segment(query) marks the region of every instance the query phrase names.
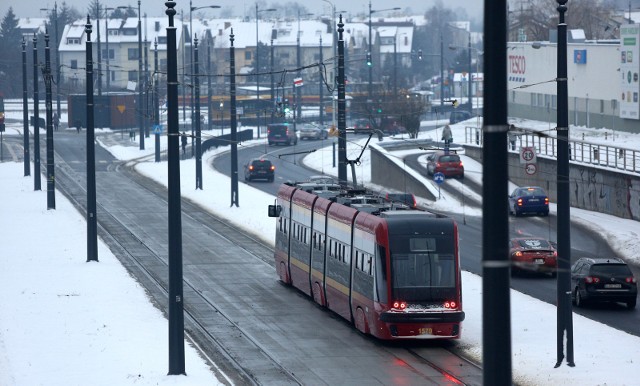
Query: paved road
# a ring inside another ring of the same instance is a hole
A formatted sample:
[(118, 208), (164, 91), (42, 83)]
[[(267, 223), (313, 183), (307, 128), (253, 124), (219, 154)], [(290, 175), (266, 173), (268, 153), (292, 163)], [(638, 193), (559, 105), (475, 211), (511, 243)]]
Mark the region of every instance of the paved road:
[[(296, 290), (280, 284), (273, 268), (273, 251), (249, 235), (217, 219), (184, 199), (182, 203), (183, 254), (186, 320), (187, 330), (226, 373), (232, 373), (237, 384), (285, 385), (290, 384), (358, 384), (441, 384), (451, 377), (460, 377), (467, 384), (481, 385), (481, 369), (459, 359), (454, 366), (446, 362), (448, 348), (455, 348), (455, 344), (447, 342), (422, 344), (409, 349), (377, 341), (361, 334), (340, 318), (320, 308)], [(97, 163), (96, 180), (100, 235), (126, 266), (148, 290), (158, 306), (166, 312), (167, 265), (167, 202), (164, 188), (153, 182), (138, 176), (99, 147), (96, 152)], [(56, 138), (58, 186), (83, 207), (86, 196), (84, 189), (85, 172), (83, 135), (65, 134)], [(451, 368), (451, 374), (443, 374), (439, 368)]]
[[(480, 217), (464, 215), (457, 213), (447, 213), (458, 221), (460, 228), (460, 243), (463, 269), (482, 276), (482, 222)], [(587, 308), (573, 308), (575, 312), (640, 337), (640, 309), (628, 311), (623, 304), (606, 304)], [(278, 179), (273, 183), (254, 182), (250, 184), (274, 196), (280, 182), (288, 180), (304, 180), (310, 175), (319, 173), (305, 168), (298, 158), (296, 165), (281, 154), (294, 152), (292, 147), (270, 146), (266, 152), (276, 162)], [(583, 256), (612, 256), (616, 255), (602, 236), (573, 223), (571, 233), (572, 261)], [(547, 217), (526, 216), (522, 217), (509, 217), (511, 238), (526, 235), (543, 237), (556, 241), (556, 218), (552, 215)], [(557, 279), (541, 276), (516, 276), (511, 278), (512, 288), (551, 304), (556, 304), (557, 294)], [(215, 159), (214, 167), (221, 172), (229, 171), (229, 159), (226, 154)], [(442, 189), (450, 194), (459, 195), (457, 187), (461, 183), (455, 179), (444, 181)], [(297, 151), (308, 152), (324, 144), (318, 141), (298, 142)], [(416, 155), (405, 156), (406, 166), (425, 174), (423, 166), (418, 163)], [(481, 195), (481, 185), (465, 179), (463, 183), (477, 194)], [(239, 159), (247, 157), (246, 153), (265, 152), (263, 146), (239, 152)], [(467, 199), (466, 205), (479, 207), (480, 203)], [(636, 277), (640, 277), (640, 268), (632, 267)]]

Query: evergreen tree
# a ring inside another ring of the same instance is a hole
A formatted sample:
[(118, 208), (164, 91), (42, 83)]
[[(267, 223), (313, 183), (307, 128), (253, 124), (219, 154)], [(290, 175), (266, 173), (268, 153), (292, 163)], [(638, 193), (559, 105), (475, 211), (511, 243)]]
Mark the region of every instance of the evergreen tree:
[(3, 18), (0, 27), (0, 50), (3, 54), (0, 60), (0, 89), (5, 95), (5, 97), (15, 97), (21, 95), (22, 89), (22, 65), (21, 61), (22, 37), (18, 24), (18, 20), (11, 6)]

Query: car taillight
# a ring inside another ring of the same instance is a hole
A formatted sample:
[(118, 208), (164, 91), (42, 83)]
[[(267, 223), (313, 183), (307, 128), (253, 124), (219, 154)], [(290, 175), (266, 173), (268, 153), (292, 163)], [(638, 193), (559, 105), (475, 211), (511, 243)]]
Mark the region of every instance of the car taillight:
[(441, 167), (441, 163), (439, 162), (437, 162), (436, 165), (436, 167), (439, 167), (437, 168)]
[(553, 253), (553, 257), (556, 257), (556, 259), (558, 255), (557, 251), (554, 251)]
[(254, 168), (253, 164), (252, 166), (251, 164), (249, 167), (249, 170), (253, 170)]
[(445, 301), (444, 306), (445, 308), (449, 309), (453, 309), (457, 308), (457, 302), (455, 301)]
[(522, 257), (523, 255), (524, 254), (520, 251), (516, 251), (514, 254), (514, 256), (518, 257)]
[(461, 160), (459, 163), (460, 168), (461, 167), (463, 167), (463, 163)]
[(600, 279), (598, 277), (588, 276), (586, 277), (585, 278), (585, 282), (589, 284), (595, 283), (599, 283)]
[(395, 301), (393, 304), (393, 308), (396, 309), (402, 310), (406, 309), (407, 303), (403, 301)]
[(547, 196), (545, 199), (545, 205), (549, 205), (549, 200)]
[(635, 277), (631, 276), (633, 277), (629, 277), (625, 278), (625, 282), (628, 283), (632, 283), (632, 284), (637, 282), (635, 278)]
[(523, 200), (522, 198), (518, 198), (517, 203), (518, 206), (522, 206), (523, 204)]
[(275, 166), (273, 165), (269, 168), (273, 171), (275, 171)]

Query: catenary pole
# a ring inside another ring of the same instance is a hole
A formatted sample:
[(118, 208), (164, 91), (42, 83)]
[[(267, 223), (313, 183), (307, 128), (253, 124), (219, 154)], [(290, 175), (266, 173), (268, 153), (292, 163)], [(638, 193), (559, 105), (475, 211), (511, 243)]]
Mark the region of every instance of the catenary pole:
[(486, 73), (486, 83), (492, 86), (485, 89), (485, 105), (483, 123), (483, 136), (484, 140), (483, 153), (483, 197), (492, 197), (482, 201), (482, 210), (485, 215), (482, 218), (482, 242), (483, 302), (482, 306), (483, 332), (483, 385), (512, 385), (512, 375), (510, 305), (510, 263), (508, 243), (509, 237), (509, 223), (507, 207), (508, 182), (507, 133), (508, 126), (507, 115), (507, 58), (506, 54), (507, 22), (507, 7), (506, 0), (485, 1), (484, 9), (485, 21), (484, 32), (487, 56), (492, 58), (493, 65), (488, 67)]
[(38, 81), (39, 77), (38, 70), (37, 37), (37, 36), (34, 32), (32, 43), (33, 41), (33, 70), (34, 86), (33, 95), (34, 114), (33, 118), (34, 134), (34, 149), (33, 153), (34, 159), (34, 190), (41, 190), (41, 163), (40, 154), (39, 115), (39, 102)]
[(167, 38), (167, 125), (168, 137), (167, 141), (168, 173), (168, 225), (169, 311), (169, 375), (185, 375), (184, 322), (182, 247), (182, 222), (180, 182), (180, 161), (178, 109), (178, 90), (176, 32), (174, 21), (176, 1), (168, 1), (164, 3), (167, 8), (166, 13), (168, 17)]
[(87, 173), (87, 261), (98, 261), (97, 222), (96, 188), (95, 165), (95, 148), (94, 107), (93, 84), (94, 77), (93, 70), (93, 58), (91, 37), (92, 27), (89, 16), (87, 16), (87, 23), (85, 27), (85, 31), (87, 38), (85, 46), (86, 58), (86, 89), (87, 99), (86, 114), (87, 118), (86, 143), (86, 151), (87, 163), (86, 167)]
[(558, 39), (557, 50), (557, 141), (558, 145), (557, 154), (557, 230), (558, 252), (557, 297), (558, 301), (557, 310), (557, 361), (555, 367), (559, 367), (564, 357), (563, 347), (565, 340), (567, 345), (566, 355), (567, 365), (571, 367), (575, 366), (573, 354), (573, 338), (570, 265), (571, 255), (570, 230), (571, 226), (570, 221), (569, 149), (568, 96), (567, 58), (567, 26), (565, 22), (565, 16), (567, 0), (557, 0), (558, 5), (559, 19), (557, 30)]
[(23, 150), (24, 172), (24, 176), (30, 176), (30, 150), (29, 132), (28, 109), (28, 89), (27, 64), (26, 41), (23, 35), (22, 46), (22, 61), (23, 83)]

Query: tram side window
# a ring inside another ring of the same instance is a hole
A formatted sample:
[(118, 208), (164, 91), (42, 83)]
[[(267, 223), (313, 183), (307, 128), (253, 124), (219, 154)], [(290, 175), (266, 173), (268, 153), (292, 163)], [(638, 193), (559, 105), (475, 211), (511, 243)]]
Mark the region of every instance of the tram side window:
[(278, 220), (279, 224), (279, 231), (282, 232), (283, 232), (283, 222), (284, 222), (282, 217), (281, 216)]
[(366, 256), (364, 256), (363, 271), (369, 275), (371, 276), (372, 274), (372, 264), (373, 258), (370, 254), (366, 254)]
[(385, 265), (386, 257), (386, 248), (378, 244), (375, 258), (376, 263), (371, 266), (375, 267), (375, 278), (376, 284), (375, 288), (376, 292), (376, 300), (383, 303), (387, 302), (387, 280), (386, 263)]

